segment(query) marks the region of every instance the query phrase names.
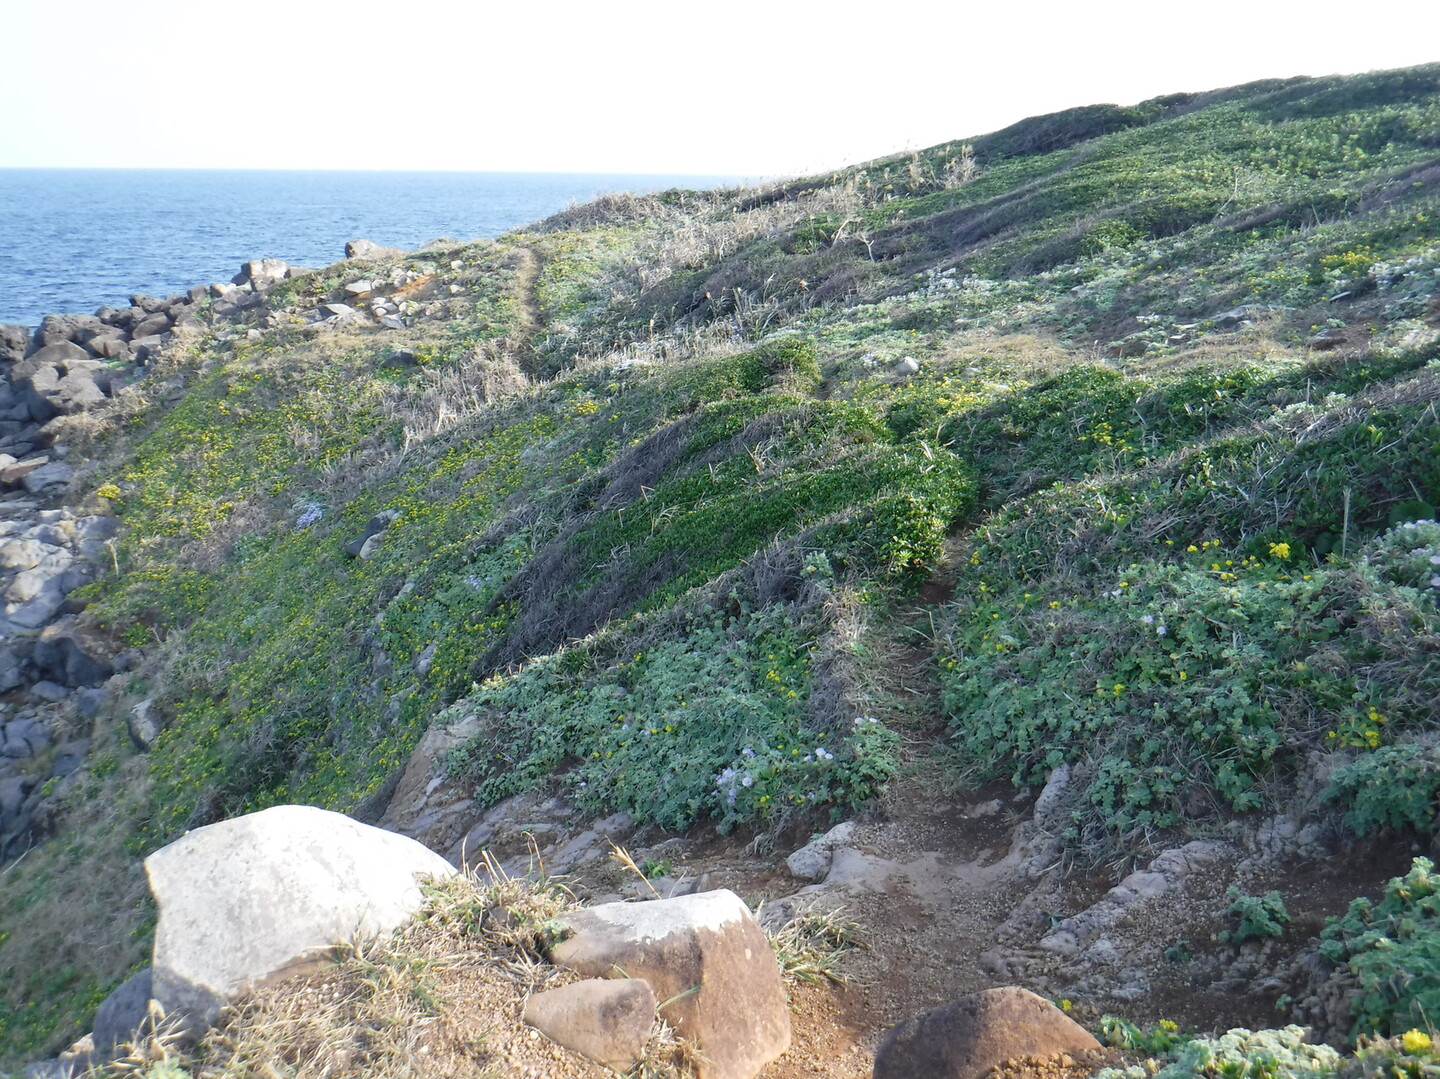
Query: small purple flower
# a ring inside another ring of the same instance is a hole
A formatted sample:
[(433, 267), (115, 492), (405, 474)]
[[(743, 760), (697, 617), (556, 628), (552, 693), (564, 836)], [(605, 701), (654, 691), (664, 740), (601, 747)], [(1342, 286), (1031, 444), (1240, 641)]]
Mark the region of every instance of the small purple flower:
[(751, 787), (753, 784), (753, 778), (747, 775), (743, 778), (741, 782), (742, 786), (747, 787)]

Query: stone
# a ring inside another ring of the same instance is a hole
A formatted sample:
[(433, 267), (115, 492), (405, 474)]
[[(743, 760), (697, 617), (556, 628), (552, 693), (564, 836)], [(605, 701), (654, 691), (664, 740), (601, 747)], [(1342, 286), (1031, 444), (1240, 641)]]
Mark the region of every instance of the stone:
[(53, 775), (62, 777), (71, 774), (82, 764), (90, 747), (90, 740), (82, 738), (66, 742), (59, 747), (58, 753), (52, 769)]
[(137, 340), (150, 336), (156, 336), (171, 328), (172, 321), (164, 312), (156, 312), (135, 325), (132, 331), (132, 337)]
[(147, 1026), (151, 996), (152, 976), (151, 968), (147, 967), (125, 981), (100, 1004), (93, 1021), (92, 1040), (97, 1060), (113, 1059), (121, 1047), (135, 1042), (137, 1037)]
[(127, 720), (127, 730), (137, 749), (146, 751), (153, 747), (163, 729), (155, 712), (153, 698), (147, 698), (134, 706)]
[(895, 1025), (886, 1035), (875, 1055), (873, 1079), (978, 1079), (1011, 1059), (1046, 1059), (1098, 1049), (1100, 1044), (1086, 1031), (1045, 999), (1019, 987), (1005, 987), (972, 994)]
[(1316, 351), (1329, 351), (1341, 347), (1345, 342), (1345, 335), (1342, 329), (1333, 328), (1322, 331), (1306, 340), (1306, 347)]
[(837, 825), (823, 835), (816, 838), (790, 855), (785, 861), (790, 872), (799, 879), (815, 882), (823, 880), (830, 870), (835, 850), (848, 844), (854, 836), (856, 825), (852, 820)]
[(32, 715), (12, 721), (5, 726), (3, 755), (15, 758), (32, 756), (51, 745), (51, 736), (48, 728)]
[(32, 699), (53, 703), (63, 700), (69, 695), (69, 690), (64, 686), (50, 680), (41, 680), (31, 685), (30, 692)]
[(0, 362), (13, 362), (23, 359), (30, 343), (30, 332), (27, 327), (14, 324), (0, 324)]
[(63, 365), (71, 361), (90, 360), (90, 354), (83, 347), (68, 340), (61, 340), (40, 348), (30, 354), (24, 363), (13, 369), (11, 377), (15, 379), (26, 377), (34, 370), (45, 365)]
[(0, 821), (14, 819), (20, 812), (30, 793), (38, 783), (37, 776), (22, 774), (0, 780)]
[(29, 472), (22, 478), (22, 483), (26, 490), (34, 495), (39, 495), (53, 489), (67, 485), (74, 472), (72, 465), (61, 462), (51, 462)]
[(898, 377), (907, 377), (918, 373), (920, 366), (919, 362), (913, 357), (907, 356), (901, 358), (898, 362), (893, 365), (891, 369), (891, 375)]
[(242, 280), (247, 281), (256, 292), (265, 289), (285, 279), (288, 264), (281, 259), (268, 259), (248, 260), (242, 267)]
[(696, 1068), (699, 1079), (750, 1079), (789, 1047), (791, 1034), (786, 995), (778, 965), (767, 939), (738, 895), (723, 889), (663, 900), (606, 904), (566, 914), (560, 920), (573, 934), (551, 950), (552, 961), (588, 976), (643, 978), (663, 1004), (660, 1012), (682, 1036), (694, 1044), (703, 1058)]
[(45, 316), (33, 336), (32, 351), (37, 351), (49, 346), (65, 342), (83, 344), (90, 334), (102, 328), (103, 324), (96, 316), (82, 314), (66, 315), (51, 314)]
[(315, 968), (344, 940), (390, 933), (423, 905), (419, 877), (449, 878), (456, 872), (443, 858), (409, 838), (360, 823), (343, 815), (312, 807), (285, 805), (197, 829), (151, 855), (144, 863), (159, 912), (155, 935), (153, 997), (189, 1038), (198, 1036), (228, 1001), (254, 984)]
[(393, 329), (405, 329), (406, 325), (403, 319), (395, 315), (386, 314), (379, 319), (381, 325)]
[(355, 308), (350, 305), (343, 303), (328, 303), (320, 306), (318, 310), (324, 316), (342, 316), (349, 315), (355, 312)]
[(345, 246), (345, 258), (350, 259), (370, 260), (401, 256), (406, 253), (398, 249), (377, 244), (367, 239), (358, 239), (347, 242)]
[(522, 1018), (557, 1043), (618, 1072), (627, 1072), (642, 1058), (653, 1027), (657, 1002), (648, 982), (637, 978), (599, 980), (591, 979), (533, 995), (526, 1002)]
[[(368, 522), (362, 535), (346, 544), (345, 551), (348, 556), (359, 558), (369, 558), (377, 544), (372, 544), (371, 541), (384, 532), (395, 518), (395, 514), (387, 512), (373, 516)], [(365, 551), (369, 546), (369, 554)], [(2, 479), (4, 473), (0, 473)]]
[(374, 290), (375, 286), (373, 282), (365, 279), (361, 279), (348, 283), (344, 286), (344, 292), (348, 295), (357, 297), (365, 295)]
[(63, 632), (51, 634), (47, 629), (36, 643), (31, 656), (31, 661), (39, 672), (68, 687), (94, 686), (108, 679), (114, 672), (112, 665), (105, 658), (92, 656), (73, 636)]
[[(32, 568), (38, 566), (47, 558), (60, 552), (60, 548), (29, 537), (15, 537), (0, 541), (0, 571), (13, 572)], [(5, 478), (6, 470), (0, 470), (0, 481), (14, 482)], [(40, 458), (39, 463), (44, 464), (49, 458)]]

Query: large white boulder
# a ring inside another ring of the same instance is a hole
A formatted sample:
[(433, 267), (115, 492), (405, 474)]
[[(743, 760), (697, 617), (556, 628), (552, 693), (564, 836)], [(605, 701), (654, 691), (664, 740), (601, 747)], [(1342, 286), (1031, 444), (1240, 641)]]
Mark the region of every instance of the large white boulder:
[(193, 1037), (211, 1023), (223, 1005), (253, 985), (303, 972), (325, 958), (336, 944), (359, 936), (387, 935), (418, 910), (423, 901), (419, 878), (448, 878), (456, 872), (442, 857), (412, 840), (316, 807), (282, 806), (194, 830), (148, 857), (144, 863), (159, 910), (153, 957), (153, 999)]

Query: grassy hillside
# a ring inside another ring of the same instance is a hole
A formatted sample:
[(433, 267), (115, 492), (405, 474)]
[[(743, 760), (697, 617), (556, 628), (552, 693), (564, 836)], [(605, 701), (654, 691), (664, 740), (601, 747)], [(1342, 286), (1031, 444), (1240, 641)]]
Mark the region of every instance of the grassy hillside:
[[(343, 263), (276, 286), (262, 315), (197, 336), (103, 412), (72, 421), (67, 436), (88, 458), (78, 486), (123, 520), (111, 574), (86, 589), (87, 621), (137, 660), (101, 717), (83, 779), (56, 796), (57, 836), (0, 877), (0, 1063), (54, 1047), (143, 955), (148, 918), (134, 861), (187, 828), (288, 800), (372, 813), (423, 730), (448, 709), (480, 717), (481, 733), (449, 761), (485, 803), (554, 783), (588, 811), (622, 810), (674, 830), (708, 823), (752, 834), (865, 806), (934, 730), (884, 697), (874, 669), (875, 639), (914, 601), (933, 608), (924, 645), (944, 692), (940, 749), (958, 785), (998, 776), (1033, 785), (1064, 762), (1080, 771), (1070, 844), (1081, 860), (1281, 803), (1315, 774), (1355, 829), (1433, 829), (1440, 768), (1431, 739), (1440, 692), (1440, 331), (1440, 66), (1348, 78), (1287, 80), (1039, 117), (987, 136), (759, 190), (606, 197), (500, 239), (407, 255), (438, 309), (404, 329), (310, 327), (297, 313), (375, 266)], [(165, 728), (150, 753), (136, 752), (122, 720), (146, 698)], [(344, 551), (381, 512), (391, 518), (368, 558)]]

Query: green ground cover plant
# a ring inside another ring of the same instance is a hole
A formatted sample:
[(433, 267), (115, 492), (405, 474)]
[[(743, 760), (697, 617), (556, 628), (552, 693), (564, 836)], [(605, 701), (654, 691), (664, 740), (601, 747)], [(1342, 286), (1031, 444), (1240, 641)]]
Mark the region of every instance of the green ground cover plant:
[[(1435, 829), (1434, 701), (1440, 698), (1440, 423), (1440, 249), (1440, 66), (1354, 77), (1286, 80), (1035, 117), (998, 132), (762, 189), (606, 197), (507, 236), (372, 263), (344, 262), (284, 282), (259, 311), (187, 339), (105, 409), (56, 422), (81, 465), (76, 491), (121, 518), (109, 573), (74, 596), (87, 626), (133, 654), (121, 709), (147, 698), (166, 730), (148, 754), (137, 751), (114, 715), (57, 820), (98, 820), (92, 800), (114, 801), (105, 843), (65, 842), (0, 879), (0, 1006), (11, 1056), (53, 1048), (139, 955), (70, 948), (49, 968), (33, 944), (62, 879), (84, 903), (123, 893), (116, 868), (193, 825), (283, 801), (369, 809), (430, 723), (467, 715), (485, 732), (449, 761), (485, 803), (548, 784), (597, 814), (622, 809), (665, 828), (767, 829), (864, 810), (905, 762), (906, 718), (872, 706), (849, 627), (926, 605), (920, 664), (938, 670), (947, 757), (959, 784), (984, 775), (1031, 787), (1071, 765), (1070, 849), (1100, 859), (1181, 826), (1264, 810), (1321, 759), (1330, 807), (1356, 832)], [(409, 326), (315, 328), (301, 314), (358, 276), (421, 272)], [(1305, 1052), (1264, 1047), (1185, 1066), (1198, 1074), (1271, 1076), (1311, 1067)], [(1335, 941), (1383, 994), (1378, 941), (1357, 916)], [(1366, 1022), (1405, 1035), (1408, 1003), (1376, 999)], [(391, 519), (367, 559), (344, 550), (381, 513)]]

